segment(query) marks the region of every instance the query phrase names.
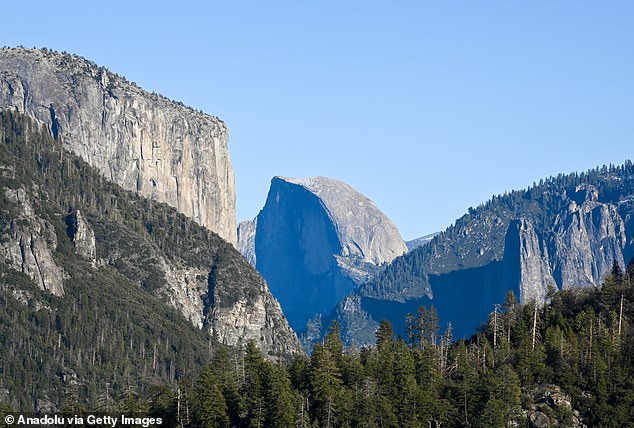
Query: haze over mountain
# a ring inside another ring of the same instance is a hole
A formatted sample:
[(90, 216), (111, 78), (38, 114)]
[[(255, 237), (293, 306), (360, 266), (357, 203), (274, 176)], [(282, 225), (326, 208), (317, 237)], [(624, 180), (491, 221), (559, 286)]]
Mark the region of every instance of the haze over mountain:
[(438, 233), (432, 233), (406, 242), (407, 247), (410, 251), (423, 245), (431, 241)]
[(238, 246), (246, 257), (253, 261), (270, 286), (272, 291), (281, 304), (292, 326), (296, 329), (304, 329), (307, 321), (317, 314), (329, 312), (339, 300), (378, 271), (383, 264), (406, 252), (406, 247), (396, 227), (369, 199), (342, 182), (327, 177), (317, 177), (305, 179), (273, 177), (265, 206), (252, 223), (244, 222), (240, 224)]

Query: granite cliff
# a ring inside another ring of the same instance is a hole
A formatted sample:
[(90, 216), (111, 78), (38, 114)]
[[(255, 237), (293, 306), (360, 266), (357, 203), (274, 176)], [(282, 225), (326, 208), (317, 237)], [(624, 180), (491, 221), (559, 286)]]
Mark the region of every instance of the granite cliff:
[(99, 170), (103, 176), (129, 190), (172, 206), (235, 245), (236, 239), (234, 173), (229, 159), (227, 126), (221, 120), (155, 94), (151, 94), (108, 70), (82, 58), (64, 53), (18, 48), (2, 48), (0, 52), (0, 109), (8, 109), (25, 114), (47, 124), (54, 138), (61, 141), (64, 148), (74, 153)]
[(254, 261), (258, 270), (266, 280), (275, 296), (280, 302), (292, 326), (297, 330), (304, 329), (308, 320), (317, 314), (329, 312), (339, 299), (343, 298), (356, 286), (372, 276), (385, 264), (406, 251), (406, 246), (395, 226), (370, 200), (346, 184), (330, 178), (320, 177), (301, 179), (273, 177), (265, 206), (254, 221), (241, 223), (239, 247), (244, 255)]
[(248, 260), (251, 265), (256, 266), (255, 241), (255, 236), (257, 225), (257, 217), (253, 220), (249, 220), (241, 221), (238, 225), (237, 233), (238, 247), (237, 247), (241, 254)]
[(13, 189), (4, 187), (0, 189), (4, 197), (0, 199), (3, 203), (1, 208), (4, 212), (12, 207), (10, 221), (5, 221), (5, 225), (0, 242), (0, 253), (3, 257), (4, 262), (16, 270), (25, 274), (41, 289), (58, 296), (64, 296), (63, 280), (67, 273), (55, 261), (52, 254), (57, 246), (57, 235), (54, 227), (50, 222), (37, 216), (31, 202), (31, 200), (23, 186)]
[[(630, 189), (625, 188), (624, 199), (606, 200), (599, 201), (599, 190), (593, 184), (582, 184), (569, 189), (563, 197), (566, 205), (555, 218), (551, 228), (546, 230), (534, 226), (534, 219), (525, 215), (509, 223), (504, 259), (510, 270), (517, 272), (518, 277), (513, 280), (522, 303), (533, 299), (543, 303), (549, 285), (562, 289), (578, 287), (598, 287), (615, 261), (623, 268), (631, 254), (631, 241), (634, 237), (634, 231), (631, 227), (632, 206)], [(626, 231), (626, 223), (630, 223), (630, 229)]]
[(57, 296), (73, 299), (65, 290), (67, 282), (102, 275), (117, 275), (145, 290), (180, 312), (194, 328), (208, 332), (217, 341), (231, 345), (240, 345), (253, 338), (261, 350), (272, 358), (302, 352), (297, 336), (290, 328), (278, 303), (273, 297), (263, 279), (232, 245), (164, 203), (142, 197), (102, 178), (99, 171), (68, 151), (60, 151), (60, 140), (53, 140), (44, 124), (21, 114), (0, 111), (0, 134), (3, 138), (0, 147), (0, 261), (6, 269), (26, 275), (39, 289)]
[(373, 332), (381, 319), (390, 319), (398, 331), (403, 332), (406, 313), (415, 314), (419, 305), (434, 306), (439, 314), (442, 326), (451, 321), (455, 337), (470, 336), (481, 323), (486, 322), (496, 303), (502, 303), (509, 289), (524, 303), (534, 299), (543, 304), (549, 286), (561, 289), (600, 286), (615, 261), (623, 268), (634, 255), (634, 169), (628, 160), (624, 165), (598, 168), (587, 172), (560, 176), (542, 181), (527, 190), (515, 191), (496, 197), (477, 208), (472, 208), (453, 225), (425, 244), (396, 259), (374, 278), (364, 283), (339, 303), (336, 309), (321, 322), (326, 327), (331, 319), (338, 319), (348, 343), (365, 344), (374, 342)]

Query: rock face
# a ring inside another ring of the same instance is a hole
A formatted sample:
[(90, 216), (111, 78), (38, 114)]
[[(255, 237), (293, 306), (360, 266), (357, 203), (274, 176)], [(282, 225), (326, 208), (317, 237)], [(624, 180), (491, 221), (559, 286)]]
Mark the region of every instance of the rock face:
[(154, 94), (150, 94), (115, 74), (86, 60), (72, 55), (18, 48), (2, 48), (0, 52), (0, 109), (10, 109), (26, 114), (47, 124), (52, 134), (63, 146), (100, 170), (103, 176), (127, 189), (170, 205), (235, 245), (236, 240), (234, 176), (229, 157), (227, 128), (221, 120), (186, 107)]
[(585, 428), (586, 426), (581, 419), (579, 411), (573, 408), (570, 397), (562, 391), (560, 387), (556, 385), (544, 384), (539, 384), (531, 392), (533, 404), (524, 412), (531, 428), (545, 428), (553, 426), (564, 426), (574, 428)]
[[(628, 239), (624, 221), (632, 215), (627, 208), (628, 203), (598, 202), (598, 191), (594, 185), (576, 186), (565, 198), (566, 207), (556, 216), (552, 230), (537, 230), (530, 218), (522, 217), (510, 222), (506, 240), (504, 261), (510, 268), (511, 275), (514, 270), (518, 276), (515, 280), (521, 303), (534, 299), (543, 303), (548, 285), (561, 289), (599, 286), (615, 260), (624, 268)], [(619, 204), (623, 210), (619, 214)], [(630, 234), (630, 240), (634, 237)]]
[(54, 227), (49, 222), (38, 217), (34, 212), (28, 192), (23, 188), (12, 190), (5, 188), (0, 188), (9, 203), (16, 207), (9, 229), (3, 232), (0, 241), (0, 256), (13, 268), (28, 275), (40, 288), (58, 296), (64, 296), (63, 281), (66, 275), (63, 269), (56, 264), (52, 255), (57, 246), (57, 236)]
[(507, 234), (505, 246), (506, 251), (505, 258), (508, 275), (512, 279), (511, 283), (517, 284), (520, 300), (524, 302), (534, 299), (539, 302), (544, 302), (548, 285), (556, 286), (552, 273), (547, 246), (543, 239), (539, 238), (530, 219), (520, 219), (511, 221)]
[[(259, 286), (259, 294), (252, 299), (240, 298), (229, 306), (215, 305), (208, 315), (207, 321), (211, 328), (212, 335), (221, 338), (226, 343), (234, 345), (243, 345), (249, 340), (253, 340), (273, 358), (281, 356), (301, 353), (301, 346), (295, 333), (291, 330), (278, 301), (272, 295), (263, 279), (258, 275), (254, 279)], [(218, 300), (218, 292), (213, 295)]]
[[(615, 259), (621, 266), (625, 266), (623, 253), (628, 242), (625, 227), (625, 221), (632, 213), (627, 208), (627, 203), (619, 205), (619, 201), (599, 202), (598, 190), (593, 186), (576, 186), (567, 210), (555, 221), (555, 236), (552, 243), (555, 250), (553, 260), (554, 275), (560, 288), (567, 288), (583, 286), (598, 286)], [(622, 218), (618, 208), (622, 208)], [(630, 233), (629, 239), (634, 238)]]
[(257, 225), (257, 216), (253, 221), (246, 220), (239, 223), (237, 231), (238, 249), (243, 256), (248, 260), (251, 265), (256, 266), (255, 241), (255, 237)]
[[(252, 338), (261, 350), (272, 359), (303, 352), (300, 343), (263, 279), (234, 246), (169, 206), (140, 196), (106, 180), (77, 156), (66, 151), (60, 155), (59, 149), (42, 123), (20, 114), (0, 111), (0, 135), (6, 136), (0, 148), (0, 280), (10, 271), (22, 272), (43, 290), (59, 296), (64, 294), (65, 279), (70, 281), (65, 298), (74, 300), (77, 283), (88, 284), (93, 277), (100, 276), (114, 287), (138, 287), (157, 298), (151, 310), (167, 311), (169, 305), (177, 309), (196, 328), (208, 331), (218, 341), (231, 345), (240, 345)], [(27, 278), (19, 274), (20, 281), (11, 281), (12, 285), (28, 287), (14, 292), (18, 300), (35, 308)]]
[(374, 274), (379, 266), (406, 252), (406, 246), (395, 226), (369, 199), (342, 182), (324, 177), (301, 179), (274, 177), (272, 181), (265, 206), (257, 217), (255, 240), (255, 256), (257, 269), (263, 275), (285, 312), (292, 327), (302, 330), (310, 318), (316, 314), (330, 311), (338, 300), (346, 296), (355, 286)]
[[(494, 198), (476, 209), (471, 209), (453, 225), (423, 245), (396, 259), (374, 278), (361, 285), (354, 293), (339, 302), (337, 309), (323, 319), (322, 324), (327, 326), (332, 318), (338, 320), (346, 341), (358, 345), (373, 344), (372, 326), (376, 327), (381, 319), (389, 319), (399, 334), (403, 332), (403, 321), (408, 313), (415, 313), (418, 305), (433, 306), (438, 310), (442, 328), (451, 321), (455, 337), (469, 337), (481, 323), (486, 321), (494, 306), (503, 302), (506, 294), (511, 289), (523, 304), (533, 299), (540, 303), (544, 301), (549, 285), (559, 289), (600, 286), (615, 261), (623, 268), (634, 255), (634, 166), (628, 160), (623, 166), (599, 168), (583, 173), (547, 179), (527, 190), (515, 191)], [(353, 311), (347, 301), (360, 301)]]
[[(241, 346), (252, 338), (265, 354), (274, 359), (285, 355), (298, 354), (302, 352), (298, 337), (290, 327), (278, 303), (272, 295), (266, 283), (250, 264), (243, 258), (233, 246), (219, 239), (205, 243), (211, 250), (212, 256), (194, 263), (182, 257), (170, 257), (152, 243), (141, 240), (132, 235), (124, 234), (118, 241), (134, 241), (133, 245), (123, 250), (121, 245), (111, 246), (101, 245), (101, 252), (105, 258), (103, 264), (116, 267), (131, 279), (139, 278), (141, 285), (152, 290), (180, 312), (197, 328), (208, 330), (214, 339), (232, 346)], [(101, 229), (99, 235), (107, 234)]]
[(96, 260), (96, 241), (94, 232), (90, 226), (82, 216), (80, 210), (75, 210), (67, 219), (67, 223), (69, 227), (69, 235), (73, 243), (76, 254), (95, 262)]

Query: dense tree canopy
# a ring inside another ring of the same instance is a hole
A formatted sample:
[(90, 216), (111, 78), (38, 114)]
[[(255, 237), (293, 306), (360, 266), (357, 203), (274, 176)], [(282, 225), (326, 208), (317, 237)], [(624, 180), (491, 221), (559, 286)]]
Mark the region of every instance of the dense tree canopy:
[[(338, 326), (334, 322), (322, 343), (316, 344), (311, 356), (275, 362), (264, 360), (252, 342), (242, 350), (216, 346), (211, 365), (201, 371), (193, 383), (193, 420), (180, 419), (185, 426), (362, 427), (469, 426), (473, 427), (526, 426), (528, 419), (544, 419), (565, 426), (573, 426), (580, 420), (588, 426), (629, 426), (634, 418), (634, 295), (634, 278), (631, 272), (614, 269), (602, 288), (550, 292), (550, 301), (544, 306), (518, 304), (511, 292), (497, 310), (496, 319), (469, 340), (454, 342), (446, 334), (438, 334), (433, 309), (423, 308), (412, 318), (417, 330), (413, 341), (396, 337), (389, 322), (383, 321), (376, 333), (376, 347), (344, 350)], [(162, 408), (165, 418), (177, 419), (175, 406)], [(171, 401), (185, 402), (172, 391)]]

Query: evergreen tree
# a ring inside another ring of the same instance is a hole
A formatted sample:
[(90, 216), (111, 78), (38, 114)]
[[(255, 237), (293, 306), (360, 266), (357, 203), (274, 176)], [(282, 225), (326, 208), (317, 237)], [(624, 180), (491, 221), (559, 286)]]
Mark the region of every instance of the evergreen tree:
[(212, 368), (207, 365), (202, 371), (196, 383), (196, 390), (195, 399), (193, 405), (194, 418), (198, 426), (208, 428), (218, 428), (229, 427), (229, 419), (227, 415), (227, 407), (218, 382)]
[(171, 390), (164, 386), (158, 385), (153, 388), (149, 397), (149, 411), (148, 413), (150, 417), (161, 418), (165, 426), (175, 426), (178, 424), (177, 415), (177, 398)]
[(260, 351), (253, 340), (248, 340), (244, 355), (244, 381), (241, 389), (241, 393), (246, 411), (246, 415), (244, 420), (246, 427), (263, 427), (265, 422), (267, 406), (265, 394), (264, 384), (267, 374), (266, 372), (268, 367)]
[(421, 347), (430, 346), (435, 347), (437, 343), (439, 327), (439, 320), (437, 312), (433, 305), (429, 308), (423, 306), (419, 307), (417, 320), (418, 336), (418, 341)]
[(392, 324), (387, 320), (382, 320), (379, 325), (375, 334), (377, 348), (379, 352), (388, 351), (391, 349), (392, 343), (394, 337), (394, 333)]
[(294, 404), (294, 399), (289, 378), (287, 373), (283, 365), (276, 365), (271, 367), (267, 374), (266, 385), (266, 397), (267, 409), (265, 426), (284, 428), (290, 428), (294, 426), (295, 419)]
[(215, 350), (212, 357), (211, 365), (218, 380), (221, 391), (225, 399), (227, 407), (227, 414), (229, 418), (231, 426), (238, 426), (240, 423), (240, 416), (242, 412), (242, 406), (241, 399), (237, 382), (237, 374), (230, 358), (229, 349), (226, 345), (218, 345)]
[(420, 404), (421, 394), (416, 380), (415, 371), (415, 362), (411, 350), (401, 338), (395, 342), (394, 359), (394, 389), (397, 393), (393, 398), (393, 405), (399, 416), (399, 426), (404, 427), (415, 427), (420, 425), (419, 415), (421, 403)]
[(342, 388), (341, 374), (337, 366), (335, 358), (327, 348), (317, 344), (313, 350), (309, 370), (311, 393), (313, 403), (312, 408), (315, 419), (319, 420), (321, 426), (328, 428), (336, 426), (338, 415), (337, 400)]

